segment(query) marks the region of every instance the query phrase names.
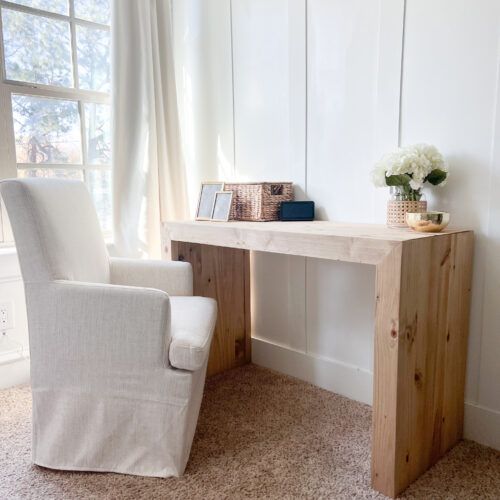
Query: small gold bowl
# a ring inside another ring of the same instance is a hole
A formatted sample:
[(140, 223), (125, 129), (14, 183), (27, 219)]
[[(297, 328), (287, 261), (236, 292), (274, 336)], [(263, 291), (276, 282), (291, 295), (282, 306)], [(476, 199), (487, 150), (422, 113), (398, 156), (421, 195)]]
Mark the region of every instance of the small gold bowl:
[(431, 211), (433, 212), (413, 213), (406, 213), (406, 221), (409, 227), (418, 232), (439, 232), (446, 228), (450, 220), (450, 214), (446, 212)]

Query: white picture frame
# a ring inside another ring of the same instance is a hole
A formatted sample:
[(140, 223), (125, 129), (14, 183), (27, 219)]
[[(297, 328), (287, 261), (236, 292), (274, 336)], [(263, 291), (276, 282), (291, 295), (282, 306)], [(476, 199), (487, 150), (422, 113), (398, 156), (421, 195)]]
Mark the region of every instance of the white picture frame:
[(215, 197), (212, 214), (212, 221), (226, 222), (229, 220), (232, 203), (233, 193), (232, 191), (220, 191), (215, 194)]
[(195, 220), (205, 221), (212, 220), (212, 215), (214, 207), (216, 193), (223, 191), (224, 187), (224, 182), (201, 182), (200, 192), (196, 214)]

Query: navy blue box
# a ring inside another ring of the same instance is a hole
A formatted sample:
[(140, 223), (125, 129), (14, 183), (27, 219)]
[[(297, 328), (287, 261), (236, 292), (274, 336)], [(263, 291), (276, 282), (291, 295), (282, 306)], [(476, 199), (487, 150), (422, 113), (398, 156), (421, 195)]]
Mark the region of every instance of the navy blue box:
[(281, 203), (280, 207), (279, 216), (281, 221), (310, 221), (314, 220), (315, 214), (315, 205), (313, 201), (285, 201)]

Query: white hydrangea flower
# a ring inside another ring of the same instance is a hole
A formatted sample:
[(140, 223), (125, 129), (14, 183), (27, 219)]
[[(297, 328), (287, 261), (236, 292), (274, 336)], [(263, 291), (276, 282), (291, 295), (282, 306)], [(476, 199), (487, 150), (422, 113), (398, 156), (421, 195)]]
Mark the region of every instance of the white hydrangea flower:
[(386, 170), (385, 166), (380, 163), (378, 163), (372, 171), (371, 174), (371, 179), (373, 183), (376, 187), (383, 187), (387, 185), (386, 182)]
[(411, 179), (409, 185), (410, 183), (410, 187), (414, 190), (420, 190), (423, 186), (423, 181), (417, 180), (415, 179)]
[[(411, 189), (415, 190), (419, 190), (423, 187), (425, 179), (432, 171), (436, 169), (448, 172), (448, 169), (442, 156), (435, 146), (422, 143), (398, 148), (397, 150), (384, 156), (376, 165), (372, 173), (372, 181), (377, 186), (386, 186), (385, 177), (396, 175), (408, 175)], [(440, 184), (445, 184), (445, 181)]]

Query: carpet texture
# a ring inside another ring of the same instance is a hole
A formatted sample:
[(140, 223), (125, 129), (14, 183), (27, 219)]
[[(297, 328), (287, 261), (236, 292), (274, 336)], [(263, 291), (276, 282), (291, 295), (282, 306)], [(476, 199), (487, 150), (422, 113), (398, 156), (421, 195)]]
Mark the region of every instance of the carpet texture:
[[(371, 408), (297, 380), (251, 365), (208, 379), (190, 460), (184, 476), (180, 478), (159, 479), (100, 473), (62, 472), (31, 465), (31, 396), (28, 386), (0, 391), (0, 499), (201, 499), (224, 499), (253, 498), (266, 499), (309, 498), (351, 499), (356, 498), (385, 498), (370, 489), (370, 440)], [(500, 499), (500, 453), (465, 440), (408, 489), (402, 498), (416, 499)]]

